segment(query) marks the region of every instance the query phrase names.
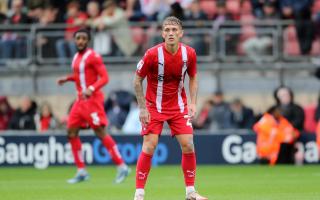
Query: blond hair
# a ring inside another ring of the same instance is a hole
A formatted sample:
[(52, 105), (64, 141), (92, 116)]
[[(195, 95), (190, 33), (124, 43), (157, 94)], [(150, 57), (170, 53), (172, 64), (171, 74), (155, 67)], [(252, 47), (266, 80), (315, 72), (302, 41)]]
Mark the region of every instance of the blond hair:
[(164, 20), (162, 24), (162, 28), (166, 25), (170, 24), (171, 25), (178, 25), (182, 30), (182, 24), (181, 20), (174, 16), (168, 16), (170, 17), (166, 17)]

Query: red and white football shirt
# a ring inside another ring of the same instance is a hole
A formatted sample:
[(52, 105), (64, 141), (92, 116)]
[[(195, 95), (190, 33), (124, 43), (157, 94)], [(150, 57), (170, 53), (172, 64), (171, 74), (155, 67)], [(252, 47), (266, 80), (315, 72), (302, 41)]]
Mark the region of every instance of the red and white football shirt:
[(91, 86), (94, 88), (93, 97), (98, 97), (103, 98), (103, 93), (99, 90), (109, 81), (107, 70), (103, 62), (102, 57), (91, 49), (87, 48), (85, 51), (76, 53), (73, 59), (72, 64), (73, 74), (68, 77), (69, 80), (75, 81), (76, 87), (78, 93), (78, 97), (82, 98), (82, 95), (89, 86)]
[(180, 42), (178, 51), (174, 54), (172, 54), (165, 49), (164, 43), (162, 43), (149, 49), (138, 63), (136, 73), (141, 77), (147, 77), (146, 102), (148, 109), (156, 109), (160, 113), (167, 113), (178, 112), (183, 113), (187, 107), (187, 99), (184, 87), (184, 80), (186, 72), (191, 77), (195, 76), (197, 72), (196, 63), (196, 54), (194, 49)]

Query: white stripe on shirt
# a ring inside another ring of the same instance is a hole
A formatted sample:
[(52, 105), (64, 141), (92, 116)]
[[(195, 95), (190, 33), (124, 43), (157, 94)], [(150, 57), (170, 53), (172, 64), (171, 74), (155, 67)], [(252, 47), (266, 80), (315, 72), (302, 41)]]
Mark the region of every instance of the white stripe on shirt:
[(164, 58), (163, 49), (162, 47), (158, 47), (158, 80), (157, 89), (156, 104), (157, 110), (160, 114), (161, 113), (162, 107), (162, 99), (163, 91), (164, 67)]
[(89, 50), (83, 55), (83, 56), (80, 63), (79, 69), (80, 83), (82, 90), (83, 94), (85, 92), (87, 88), (86, 86), (85, 71), (85, 62), (87, 58), (91, 53), (93, 51)]
[(181, 46), (182, 54), (183, 66), (182, 70), (181, 79), (179, 84), (178, 93), (178, 102), (181, 114), (182, 112), (183, 114), (184, 108), (184, 104), (181, 94), (182, 94), (183, 84), (184, 76), (187, 69), (187, 51), (185, 46)]

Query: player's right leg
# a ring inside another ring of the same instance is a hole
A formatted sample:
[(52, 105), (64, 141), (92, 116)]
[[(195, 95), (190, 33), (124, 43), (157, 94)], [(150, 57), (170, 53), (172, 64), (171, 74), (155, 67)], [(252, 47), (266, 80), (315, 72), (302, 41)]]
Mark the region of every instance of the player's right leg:
[(117, 173), (114, 183), (120, 183), (124, 181), (131, 171), (131, 170), (124, 161), (119, 151), (116, 143), (110, 135), (105, 132), (105, 130), (104, 126), (94, 127), (94, 131), (96, 135), (101, 141), (101, 142), (103, 145), (108, 151), (110, 155), (112, 160), (117, 166)]
[(158, 143), (159, 135), (157, 134), (147, 134), (149, 135), (144, 135), (143, 140), (142, 151), (137, 162), (136, 173), (136, 189), (135, 193), (134, 200), (143, 200), (144, 198), (144, 188), (148, 177), (152, 162), (152, 157)]
[(79, 129), (80, 128), (68, 128), (68, 139), (71, 146), (72, 154), (73, 154), (75, 163), (77, 167), (77, 172), (75, 176), (67, 181), (68, 183), (72, 184), (88, 180), (89, 179), (89, 175), (86, 170), (85, 168), (85, 164), (82, 157), (82, 146), (81, 141), (78, 135)]

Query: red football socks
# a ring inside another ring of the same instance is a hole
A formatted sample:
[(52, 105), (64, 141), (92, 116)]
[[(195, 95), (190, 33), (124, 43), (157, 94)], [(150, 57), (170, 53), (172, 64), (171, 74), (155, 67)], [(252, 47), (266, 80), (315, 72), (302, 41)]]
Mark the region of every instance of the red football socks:
[(141, 152), (141, 153), (138, 160), (137, 164), (136, 173), (136, 189), (142, 189), (144, 188), (148, 177), (152, 162), (152, 155)]
[(116, 165), (120, 165), (124, 163), (124, 162), (119, 151), (115, 142), (111, 136), (107, 134), (101, 141), (104, 146), (108, 151), (111, 158)]
[(186, 186), (194, 186), (196, 173), (196, 156), (194, 152), (192, 153), (183, 153), (182, 156), (182, 160), (181, 164), (184, 175), (185, 183)]
[(83, 160), (82, 153), (81, 151), (82, 147), (81, 141), (79, 137), (71, 137), (69, 138), (68, 138), (70, 145), (71, 143), (72, 155), (73, 153), (75, 163), (78, 169), (82, 169), (85, 168), (85, 164)]

